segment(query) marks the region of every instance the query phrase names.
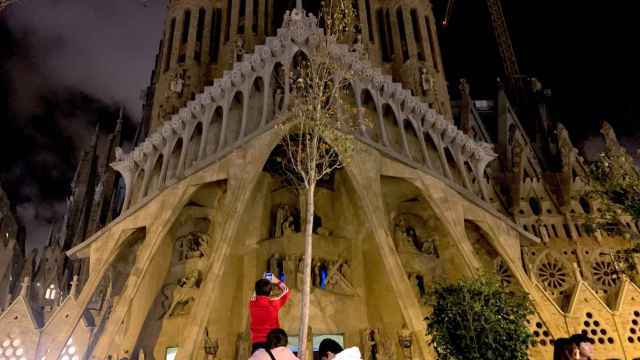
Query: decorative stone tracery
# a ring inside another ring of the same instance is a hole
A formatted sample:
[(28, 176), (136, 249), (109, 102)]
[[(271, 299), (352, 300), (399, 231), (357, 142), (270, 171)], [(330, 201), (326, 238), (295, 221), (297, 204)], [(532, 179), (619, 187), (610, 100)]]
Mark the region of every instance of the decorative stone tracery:
[[(151, 190), (147, 191), (155, 160), (163, 153), (162, 161), (167, 163), (174, 144), (179, 137), (184, 143), (181, 152), (191, 148), (206, 149), (210, 147), (201, 143), (213, 138), (220, 144), (213, 148), (212, 153), (197, 152), (187, 161), (185, 154), (180, 157), (180, 162), (170, 164), (176, 169), (168, 169), (164, 163), (160, 168), (177, 178), (185, 176), (188, 169), (203, 165), (202, 160), (215, 161), (227, 150), (239, 146), (256, 132), (270, 130), (275, 123), (260, 120), (260, 127), (254, 132), (248, 131), (246, 115), (240, 115), (241, 119), (231, 119), (232, 114), (247, 114), (247, 111), (231, 112), (232, 100), (238, 93), (242, 99), (248, 99), (252, 88), (250, 82), (257, 77), (263, 78), (265, 89), (261, 96), (266, 97), (264, 103), (271, 105), (272, 116), (288, 105), (290, 88), (276, 84), (272, 75), (278, 64), (283, 68), (291, 65), (297, 50), (312, 52), (324, 36), (315, 17), (311, 15), (294, 16), (285, 15), (283, 28), (279, 30), (277, 36), (267, 38), (265, 45), (256, 45), (254, 54), (242, 54), (241, 58), (236, 54), (237, 63), (211, 86), (207, 87), (160, 128), (150, 135), (145, 142), (128, 154), (120, 151), (116, 162), (111, 165), (123, 176), (126, 187), (125, 208), (130, 208), (145, 198), (161, 190), (166, 183), (153, 181)], [(370, 62), (352, 51), (352, 47), (328, 40), (329, 53), (334, 59), (362, 74), (352, 83), (355, 93), (359, 94), (366, 89), (378, 95), (373, 98), (379, 110), (382, 104), (390, 104), (395, 119), (408, 119), (414, 126), (425, 162), (418, 162), (405, 150), (389, 152), (394, 156), (422, 169), (438, 172), (440, 167), (432, 166), (432, 162), (441, 162), (445, 159), (428, 159), (424, 149), (424, 137), (432, 137), (441, 154), (447, 149), (456, 157), (456, 171), (466, 172), (462, 164), (469, 162), (477, 178), (484, 182), (480, 185), (485, 195), (487, 186), (484, 174), (487, 164), (496, 157), (490, 144), (476, 142), (461, 132), (428, 105), (374, 68)], [(206, 125), (212, 121), (208, 117), (218, 106), (223, 108), (222, 128), (216, 130)], [(191, 133), (195, 123), (202, 123), (204, 132), (199, 137), (192, 137)], [(241, 124), (238, 134), (227, 131), (233, 124)], [(355, 135), (362, 141), (372, 142), (364, 132)], [(386, 140), (378, 144), (383, 151), (389, 146)], [(403, 138), (416, 134), (404, 134), (404, 126), (400, 126)], [(248, 107), (251, 101), (242, 101), (239, 106)], [(208, 131), (221, 131), (218, 135), (212, 137)], [(450, 176), (448, 172), (439, 174), (444, 177)], [(196, 147), (190, 145), (191, 141), (197, 141)], [(356, 105), (361, 106), (359, 96)], [(388, 138), (387, 134), (383, 134), (383, 140)]]
[(554, 296), (564, 295), (565, 291), (572, 285), (572, 280), (573, 278), (568, 267), (560, 260), (556, 257), (548, 254), (540, 259), (539, 260), (535, 273), (538, 280), (544, 287), (549, 292)]

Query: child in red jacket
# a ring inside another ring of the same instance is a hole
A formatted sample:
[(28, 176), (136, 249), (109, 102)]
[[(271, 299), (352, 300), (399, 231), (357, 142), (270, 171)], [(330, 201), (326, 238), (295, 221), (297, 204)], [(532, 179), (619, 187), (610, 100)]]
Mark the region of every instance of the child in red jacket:
[[(271, 280), (267, 279), (260, 279), (255, 284), (255, 293), (252, 297), (249, 303), (250, 319), (250, 329), (252, 345), (252, 353), (261, 348), (265, 348), (268, 333), (272, 330), (280, 327), (278, 314), (281, 307), (286, 303), (290, 296), (290, 292), (286, 285), (276, 277), (272, 275)], [(271, 297), (273, 285), (277, 285), (282, 291), (282, 294), (277, 297)]]

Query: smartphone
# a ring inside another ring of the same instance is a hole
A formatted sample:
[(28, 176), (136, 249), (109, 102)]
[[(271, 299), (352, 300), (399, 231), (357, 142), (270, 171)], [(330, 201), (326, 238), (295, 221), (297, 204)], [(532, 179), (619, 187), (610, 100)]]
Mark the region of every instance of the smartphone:
[(266, 272), (263, 274), (263, 278), (268, 280), (271, 281), (273, 277), (273, 273), (269, 272)]

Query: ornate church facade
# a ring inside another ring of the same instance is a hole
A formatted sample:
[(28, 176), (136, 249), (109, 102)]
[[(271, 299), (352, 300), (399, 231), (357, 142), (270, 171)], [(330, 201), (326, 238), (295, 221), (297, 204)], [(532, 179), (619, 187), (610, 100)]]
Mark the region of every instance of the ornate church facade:
[[(309, 13), (289, 12), (295, 5), (275, 0), (171, 0), (168, 5), (165, 28), (145, 104), (138, 144), (127, 154), (120, 149), (120, 126), (101, 148), (95, 138), (81, 158), (65, 218), (42, 253), (24, 254), (14, 217), (2, 206), (0, 254), (0, 360), (161, 359), (247, 359), (250, 351), (247, 304), (254, 282), (265, 271), (275, 272), (293, 289), (292, 299), (281, 311), (281, 324), (294, 340), (298, 330), (303, 246), (300, 195), (278, 177), (273, 167), (273, 152), (283, 135), (276, 118), (291, 105), (290, 69), (299, 56), (312, 56), (325, 33), (315, 16), (320, 2), (303, 2)], [(311, 307), (311, 342), (325, 336), (337, 337), (346, 345), (360, 347), (364, 359), (431, 359), (436, 357), (425, 334), (426, 294), (431, 283), (494, 272), (505, 287), (528, 293), (537, 311), (528, 321), (534, 336), (529, 352), (532, 359), (551, 358), (554, 339), (582, 331), (595, 339), (597, 359), (640, 359), (640, 289), (630, 278), (637, 270), (620, 272), (611, 254), (632, 245), (626, 237), (585, 230), (585, 217), (599, 210), (585, 195), (587, 165), (572, 144), (566, 129), (548, 116), (545, 91), (536, 86), (528, 90), (528, 101), (516, 108), (500, 85), (493, 101), (473, 101), (467, 82), (460, 82), (458, 101), (450, 101), (430, 3), (423, 1), (355, 0), (359, 29), (349, 44), (331, 44), (330, 56), (361, 74), (351, 82), (351, 99), (363, 121), (373, 125), (354, 134), (361, 146), (347, 166), (323, 181), (318, 189), (315, 212)], [(624, 151), (606, 123), (602, 129), (609, 152)], [(639, 224), (626, 220), (629, 231), (637, 233)]]

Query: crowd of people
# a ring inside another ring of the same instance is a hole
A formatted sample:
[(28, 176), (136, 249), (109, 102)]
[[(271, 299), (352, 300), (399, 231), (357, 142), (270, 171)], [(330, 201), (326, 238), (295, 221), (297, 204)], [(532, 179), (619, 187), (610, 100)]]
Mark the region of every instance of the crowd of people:
[(554, 347), (554, 360), (590, 360), (594, 350), (593, 346), (594, 340), (583, 334), (576, 334), (568, 338), (560, 338), (555, 340)]
[[(286, 285), (276, 277), (266, 272), (264, 277), (255, 283), (255, 292), (249, 303), (250, 317), (250, 329), (252, 344), (252, 354), (249, 360), (295, 360), (299, 358), (288, 348), (288, 334), (280, 328), (279, 317), (279, 311), (286, 303), (290, 296), (290, 292)], [(554, 344), (554, 360), (591, 360), (594, 340), (583, 334), (576, 334), (568, 338), (558, 338)], [(327, 338), (321, 341), (318, 351), (321, 360), (361, 360), (361, 353), (357, 347), (345, 349), (335, 340)], [(276, 286), (282, 291), (278, 296), (272, 296), (273, 291)]]
[[(284, 283), (270, 273), (265, 273), (265, 277), (255, 282), (255, 292), (249, 302), (250, 320), (250, 329), (252, 345), (252, 354), (249, 360), (294, 360), (298, 359), (288, 347), (288, 334), (280, 328), (279, 317), (279, 311), (286, 303), (290, 296), (290, 291)], [(345, 350), (339, 343), (331, 339), (323, 339), (319, 345), (320, 360), (361, 360), (361, 354), (357, 347), (350, 348)], [(278, 287), (282, 292), (277, 296), (272, 296), (274, 287)]]

